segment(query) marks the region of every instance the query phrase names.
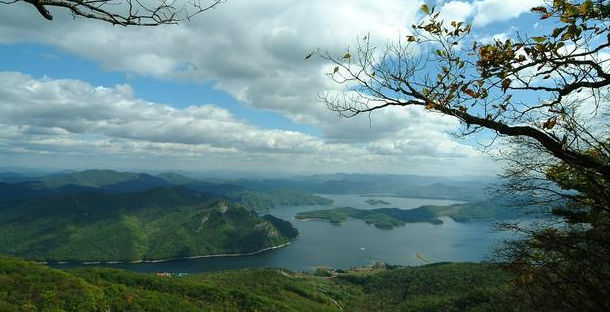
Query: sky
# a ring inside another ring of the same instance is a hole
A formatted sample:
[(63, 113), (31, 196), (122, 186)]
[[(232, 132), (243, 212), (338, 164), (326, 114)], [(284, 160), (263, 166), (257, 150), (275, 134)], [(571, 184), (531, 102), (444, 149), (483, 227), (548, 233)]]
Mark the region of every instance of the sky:
[[(315, 99), (319, 93), (341, 89), (325, 75), (330, 65), (319, 59), (304, 60), (304, 56), (317, 49), (339, 56), (360, 37), (369, 34), (376, 45), (395, 40), (421, 18), (422, 1), (408, 0), (228, 0), (215, 8), (180, 24), (155, 27), (120, 27), (97, 21), (73, 18), (60, 9), (50, 9), (55, 17), (53, 21), (44, 20), (31, 5), (21, 2), (0, 7), (0, 167), (75, 169), (101, 168), (134, 171), (163, 171), (174, 170), (197, 171), (216, 170), (302, 173), (399, 173), (452, 176), (463, 175), (490, 175), (499, 172), (501, 165), (480, 147), (490, 135), (459, 139), (452, 135), (458, 128), (458, 121), (416, 107), (383, 109), (367, 116), (340, 118)], [(482, 41), (536, 32), (536, 18), (528, 11), (542, 0), (498, 0), (442, 1), (432, 2), (446, 19), (473, 22), (473, 35)]]

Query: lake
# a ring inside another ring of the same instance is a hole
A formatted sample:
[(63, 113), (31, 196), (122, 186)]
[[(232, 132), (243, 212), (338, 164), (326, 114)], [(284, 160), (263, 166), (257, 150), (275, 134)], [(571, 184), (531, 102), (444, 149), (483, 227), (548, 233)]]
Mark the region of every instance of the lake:
[[(363, 209), (370, 209), (384, 207), (394, 207), (404, 209), (416, 208), (422, 205), (447, 205), (458, 203), (457, 201), (390, 197), (383, 196), (365, 197), (358, 195), (320, 195), (335, 200), (332, 206), (278, 207), (269, 211), (272, 215), (292, 222), (301, 234), (286, 247), (248, 256), (189, 259), (154, 263), (96, 265), (143, 272), (200, 272), (235, 269), (271, 267), (310, 272), (317, 266), (326, 266), (336, 268), (347, 268), (372, 264), (376, 261), (394, 264), (419, 265), (424, 263), (414, 256), (417, 252), (430, 262), (449, 261), (479, 261), (484, 260), (492, 245), (507, 234), (490, 231), (491, 222), (481, 221), (466, 223), (458, 223), (449, 218), (441, 218), (445, 222), (439, 226), (426, 223), (412, 223), (405, 226), (389, 230), (376, 228), (360, 220), (350, 219), (339, 226), (323, 221), (300, 221), (293, 218), (297, 212), (347, 206)], [(392, 204), (372, 206), (364, 202), (371, 198), (382, 199)], [(72, 268), (78, 264), (50, 265), (56, 268)]]

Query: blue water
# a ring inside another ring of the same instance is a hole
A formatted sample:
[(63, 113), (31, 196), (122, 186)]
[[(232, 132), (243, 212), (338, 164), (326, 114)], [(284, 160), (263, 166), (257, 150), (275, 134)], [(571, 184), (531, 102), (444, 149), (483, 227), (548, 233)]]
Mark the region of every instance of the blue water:
[[(145, 272), (201, 272), (234, 269), (269, 267), (283, 268), (299, 271), (312, 271), (315, 266), (327, 266), (337, 268), (347, 268), (365, 265), (378, 261), (395, 264), (418, 265), (423, 262), (414, 256), (417, 252), (430, 262), (447, 261), (482, 261), (489, 254), (492, 245), (507, 234), (490, 231), (491, 222), (481, 221), (466, 223), (457, 223), (448, 218), (443, 218), (444, 224), (434, 225), (427, 223), (415, 223), (389, 230), (379, 229), (360, 220), (351, 219), (341, 225), (336, 225), (323, 221), (300, 221), (293, 218), (297, 212), (330, 208), (321, 206), (303, 206), (301, 207), (279, 207), (267, 212), (277, 217), (290, 221), (298, 228), (300, 235), (286, 247), (249, 256), (206, 258), (179, 260), (155, 263), (116, 264), (102, 266)], [(362, 197), (358, 195), (322, 195), (335, 201), (332, 207), (349, 206), (364, 209), (371, 209), (386, 206), (407, 209), (414, 208), (424, 205), (448, 205), (458, 202), (447, 200), (400, 198), (376, 196), (391, 203), (392, 205), (372, 206), (364, 202), (371, 197)], [(77, 265), (52, 265), (57, 268), (69, 268)]]

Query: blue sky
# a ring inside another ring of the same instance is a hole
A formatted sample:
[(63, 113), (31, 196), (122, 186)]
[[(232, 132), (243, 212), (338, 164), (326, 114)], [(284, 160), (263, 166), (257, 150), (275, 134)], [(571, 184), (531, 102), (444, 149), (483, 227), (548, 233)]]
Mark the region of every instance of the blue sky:
[(249, 122), (262, 128), (271, 129), (279, 128), (316, 135), (321, 134), (315, 128), (304, 124), (298, 124), (278, 113), (270, 111), (253, 109), (246, 107), (226, 92), (214, 88), (213, 82), (196, 82), (185, 80), (167, 80), (141, 76), (133, 76), (117, 71), (104, 70), (96, 62), (63, 51), (54, 46), (31, 43), (21, 43), (10, 45), (4, 44), (0, 45), (0, 68), (5, 71), (13, 71), (26, 73), (36, 78), (75, 79), (86, 81), (94, 85), (112, 86), (119, 84), (128, 84), (132, 86), (136, 96), (154, 102), (167, 104), (179, 108), (191, 105), (210, 103), (218, 103), (223, 107), (230, 110), (236, 117), (245, 119)]
[[(271, 171), (292, 173), (343, 172), (382, 172), (445, 175), (483, 175), (498, 172), (498, 165), (475, 144), (489, 140), (489, 133), (462, 141), (449, 135), (458, 127), (455, 120), (414, 109), (392, 110), (376, 113), (369, 118), (340, 119), (315, 99), (323, 91), (336, 91), (340, 89), (324, 76), (330, 65), (320, 60), (305, 62), (302, 58), (316, 48), (339, 54), (359, 36), (370, 33), (378, 43), (390, 40), (420, 18), (421, 1), (387, 0), (381, 5), (363, 1), (261, 1), (230, 0), (186, 23), (155, 28), (123, 28), (81, 19), (73, 20), (60, 10), (54, 10), (55, 21), (45, 21), (27, 4), (4, 5), (0, 13), (0, 115), (0, 167), (107, 168), (126, 170), (218, 170)], [(446, 18), (462, 18), (474, 22), (474, 35), (480, 39), (513, 36), (517, 32), (534, 32), (537, 19), (527, 10), (541, 1), (522, 1), (517, 5), (497, 0), (436, 1)]]

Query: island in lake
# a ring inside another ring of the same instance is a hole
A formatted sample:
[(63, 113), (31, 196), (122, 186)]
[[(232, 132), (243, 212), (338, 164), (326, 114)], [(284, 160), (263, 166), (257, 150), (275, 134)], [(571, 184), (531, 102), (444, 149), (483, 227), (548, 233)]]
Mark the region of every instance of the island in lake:
[(458, 222), (469, 222), (475, 220), (501, 220), (514, 219), (523, 216), (510, 208), (496, 202), (485, 201), (481, 202), (457, 204), (446, 206), (437, 206), (429, 205), (405, 210), (397, 208), (361, 209), (349, 207), (309, 211), (296, 214), (295, 218), (301, 220), (323, 220), (328, 221), (334, 224), (340, 224), (344, 222), (349, 218), (360, 219), (379, 228), (389, 229), (405, 225), (407, 223), (426, 222), (434, 224), (443, 224), (439, 217), (449, 217)]
[(406, 223), (427, 222), (434, 224), (442, 224), (442, 220), (438, 219), (436, 215), (430, 209), (423, 207), (407, 210), (403, 210), (396, 208), (383, 208), (368, 210), (358, 209), (350, 207), (343, 207), (334, 209), (318, 210), (297, 213), (295, 217), (300, 220), (326, 220), (336, 224), (344, 223), (348, 217), (362, 220), (379, 228), (389, 229), (400, 226), (404, 226)]
[(391, 205), (391, 203), (387, 201), (380, 199), (369, 199), (365, 201), (367, 203), (374, 206), (377, 205)]

